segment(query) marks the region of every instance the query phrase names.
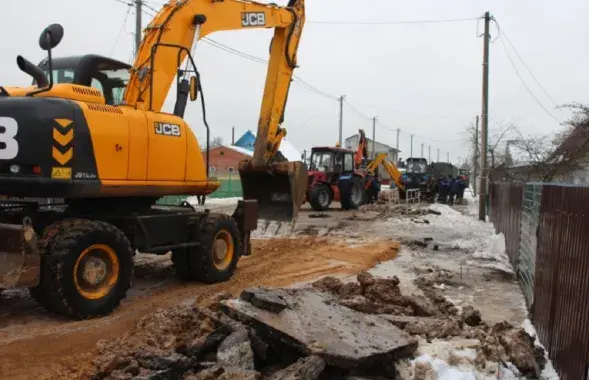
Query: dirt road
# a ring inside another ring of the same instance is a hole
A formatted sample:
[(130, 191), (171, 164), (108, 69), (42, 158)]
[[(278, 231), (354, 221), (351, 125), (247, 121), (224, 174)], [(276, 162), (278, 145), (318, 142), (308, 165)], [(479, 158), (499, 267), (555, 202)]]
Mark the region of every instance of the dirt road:
[(328, 274), (352, 274), (372, 267), (381, 261), (390, 260), (397, 255), (399, 244), (387, 239), (356, 239), (354, 247), (331, 237), (321, 237), (321, 231), (335, 228), (348, 217), (347, 213), (335, 212), (328, 218), (311, 219), (303, 215), (296, 232), (290, 237), (254, 240), (254, 254), (241, 260), (234, 278), (226, 283), (209, 286), (176, 282), (168, 256), (140, 255), (137, 259), (135, 283), (127, 298), (113, 314), (107, 317), (86, 321), (68, 321), (49, 314), (35, 304), (26, 291), (12, 291), (0, 296), (0, 379), (54, 379), (71, 377), (70, 368), (78, 367), (91, 360), (91, 351), (100, 339), (119, 335), (132, 328), (142, 316), (158, 308), (164, 308), (190, 299), (209, 296), (223, 290), (236, 294), (246, 287), (258, 285), (283, 286), (306, 281)]

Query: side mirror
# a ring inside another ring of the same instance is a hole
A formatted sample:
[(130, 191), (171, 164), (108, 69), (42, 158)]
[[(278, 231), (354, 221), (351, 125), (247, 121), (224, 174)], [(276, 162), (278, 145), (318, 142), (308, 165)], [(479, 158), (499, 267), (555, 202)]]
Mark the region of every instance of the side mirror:
[(190, 93), (190, 99), (191, 101), (195, 101), (198, 97), (198, 90), (199, 92), (198, 85), (198, 81), (196, 76), (192, 76), (190, 79), (189, 87)]
[(64, 31), (63, 27), (59, 24), (53, 24), (45, 28), (41, 34), (39, 40), (39, 45), (43, 50), (48, 51), (56, 47), (61, 41), (64, 35)]

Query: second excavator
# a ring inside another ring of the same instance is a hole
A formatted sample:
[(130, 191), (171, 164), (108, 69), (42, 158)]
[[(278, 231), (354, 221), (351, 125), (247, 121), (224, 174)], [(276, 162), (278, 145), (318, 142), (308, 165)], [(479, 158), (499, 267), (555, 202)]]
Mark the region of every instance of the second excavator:
[[(36, 66), (20, 55), (16, 60), (18, 67), (34, 79), (31, 87), (0, 87), (0, 193), (6, 196), (63, 199), (63, 204), (50, 205), (29, 201), (3, 202), (0, 211), (0, 288), (29, 287), (33, 297), (48, 309), (71, 318), (87, 318), (111, 312), (125, 295), (132, 282), (134, 252), (161, 254), (170, 253), (179, 278), (209, 283), (229, 280), (234, 272), (239, 258), (250, 254), (250, 232), (256, 229), (258, 218), (285, 221), (295, 219), (305, 195), (307, 172), (303, 162), (286, 162), (277, 153), (286, 131), (281, 127), (305, 17), (303, 0), (290, 0), (286, 7), (243, 0), (169, 0), (146, 28), (133, 65), (97, 55), (54, 58), (52, 52), (62, 39), (65, 30), (58, 24), (52, 24), (41, 33), (39, 44), (48, 57)], [(209, 195), (221, 184), (208, 176), (208, 153), (203, 156), (194, 133), (183, 118), (188, 101), (200, 100), (207, 136), (207, 153), (209, 143), (202, 81), (192, 54), (197, 41), (216, 31), (274, 27), (270, 56), (253, 157), (239, 165), (244, 197), (232, 215), (197, 210), (188, 204), (172, 207), (157, 207), (156, 200), (167, 195)], [(174, 81), (177, 89), (173, 113), (162, 112), (164, 101)]]

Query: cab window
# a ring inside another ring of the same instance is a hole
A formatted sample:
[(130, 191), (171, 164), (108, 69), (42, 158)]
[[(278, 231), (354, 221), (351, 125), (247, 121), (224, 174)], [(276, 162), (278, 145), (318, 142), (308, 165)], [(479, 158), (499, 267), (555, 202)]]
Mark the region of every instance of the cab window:
[(354, 170), (354, 159), (352, 154), (350, 153), (346, 153), (344, 157), (344, 171), (348, 172), (349, 170), (350, 172)]

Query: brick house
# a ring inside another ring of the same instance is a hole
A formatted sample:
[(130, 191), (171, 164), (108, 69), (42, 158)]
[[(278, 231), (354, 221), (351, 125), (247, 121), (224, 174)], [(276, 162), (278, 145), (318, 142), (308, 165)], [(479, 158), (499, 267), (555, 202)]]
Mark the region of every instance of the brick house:
[[(214, 176), (231, 173), (237, 173), (238, 169), (238, 163), (244, 159), (251, 158), (251, 152), (245, 149), (233, 146), (225, 146), (223, 145), (210, 149), (209, 162), (209, 171), (211, 176)], [(206, 151), (202, 151), (203, 157), (206, 162)]]

